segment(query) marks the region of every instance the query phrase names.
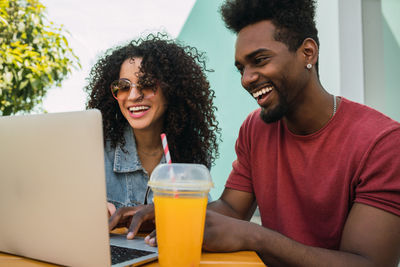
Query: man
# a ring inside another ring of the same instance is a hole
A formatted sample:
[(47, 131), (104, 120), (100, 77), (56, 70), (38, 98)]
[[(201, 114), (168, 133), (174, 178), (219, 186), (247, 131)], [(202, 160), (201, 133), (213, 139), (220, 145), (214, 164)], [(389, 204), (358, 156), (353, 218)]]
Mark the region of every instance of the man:
[[(321, 86), (318, 75), (318, 51), (319, 45), (315, 23), (315, 0), (233, 0), (224, 2), (221, 12), (227, 27), (237, 33), (235, 56), (235, 64), (241, 75), (242, 86), (254, 97), (260, 107), (249, 115), (242, 125), (236, 144), (237, 157), (221, 198), (209, 205), (205, 227), (204, 248), (211, 251), (255, 250), (268, 266), (398, 266), (400, 252), (400, 124), (370, 108), (330, 94)], [(258, 204), (262, 221), (262, 226), (248, 222), (254, 211)]]

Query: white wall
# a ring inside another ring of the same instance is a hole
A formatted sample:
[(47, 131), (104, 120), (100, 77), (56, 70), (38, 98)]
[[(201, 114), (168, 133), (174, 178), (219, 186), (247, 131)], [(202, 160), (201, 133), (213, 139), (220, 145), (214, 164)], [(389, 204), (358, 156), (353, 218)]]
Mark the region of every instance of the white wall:
[(365, 95), (365, 103), (370, 106), (385, 113), (386, 111), (385, 82), (384, 51), (383, 28), (382, 19), (381, 0), (363, 0), (362, 4), (363, 22), (364, 67)]
[(196, 0), (154, 0), (148, 1), (120, 0), (116, 1), (102, 0), (40, 0), (47, 8), (47, 18), (57, 25), (63, 25), (68, 32), (67, 38), (71, 47), (79, 58), (82, 68), (72, 72), (67, 79), (62, 82), (61, 88), (55, 87), (50, 90), (43, 102), (43, 108), (49, 112), (60, 112), (81, 110), (85, 109), (86, 94), (83, 90), (90, 70), (96, 61), (98, 56), (107, 49), (151, 32), (164, 31), (174, 38), (178, 35)]
[(321, 83), (326, 90), (331, 93), (337, 95), (341, 95), (340, 84), (340, 60), (339, 39), (338, 0), (318, 0), (317, 5), (316, 19), (318, 32), (319, 32), (320, 49), (319, 60), (319, 70)]
[(361, 0), (318, 0), (317, 5), (317, 27), (319, 31), (320, 45), (320, 78), (322, 84), (327, 91), (336, 95), (341, 95), (349, 99), (357, 102), (364, 103), (364, 89), (363, 58)]

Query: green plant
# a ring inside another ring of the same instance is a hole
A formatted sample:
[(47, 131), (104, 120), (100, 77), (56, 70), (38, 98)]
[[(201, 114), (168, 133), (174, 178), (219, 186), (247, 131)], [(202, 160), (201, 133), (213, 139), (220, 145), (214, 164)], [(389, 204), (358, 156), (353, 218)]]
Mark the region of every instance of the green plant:
[(58, 27), (53, 23), (48, 21), (45, 15), (45, 7), (37, 0), (0, 0), (0, 115), (7, 115), (19, 113), (26, 113), (38, 108), (42, 110), (40, 105), (49, 88), (55, 85), (60, 86), (62, 81), (71, 71), (71, 67), (80, 67), (79, 60), (69, 46), (67, 39), (63, 34), (63, 30), (62, 26)]

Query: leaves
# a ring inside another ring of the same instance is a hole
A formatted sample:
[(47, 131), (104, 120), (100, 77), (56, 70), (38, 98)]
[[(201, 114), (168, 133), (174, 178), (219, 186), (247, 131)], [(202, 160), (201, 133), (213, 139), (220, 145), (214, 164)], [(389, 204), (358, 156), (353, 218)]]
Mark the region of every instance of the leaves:
[(62, 27), (56, 27), (54, 23), (48, 21), (44, 13), (46, 8), (37, 0), (0, 0), (0, 115), (7, 115), (19, 113), (26, 113), (33, 110), (36, 106), (42, 103), (43, 98), (48, 90), (53, 86), (59, 86), (71, 71), (71, 67), (80, 67), (79, 60), (70, 48)]

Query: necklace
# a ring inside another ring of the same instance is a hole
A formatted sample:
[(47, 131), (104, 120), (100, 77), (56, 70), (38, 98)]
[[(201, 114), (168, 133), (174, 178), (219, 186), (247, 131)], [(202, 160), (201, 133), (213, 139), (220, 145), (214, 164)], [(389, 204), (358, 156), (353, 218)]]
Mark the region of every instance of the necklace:
[(142, 150), (139, 150), (138, 148), (138, 152), (150, 157), (152, 157), (160, 155), (163, 151), (162, 149), (158, 149), (157, 151), (149, 153), (150, 152), (146, 152)]
[(333, 112), (332, 117), (335, 115), (337, 107), (336, 97), (337, 96), (333, 95), (333, 101), (334, 103), (333, 108)]

